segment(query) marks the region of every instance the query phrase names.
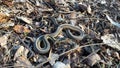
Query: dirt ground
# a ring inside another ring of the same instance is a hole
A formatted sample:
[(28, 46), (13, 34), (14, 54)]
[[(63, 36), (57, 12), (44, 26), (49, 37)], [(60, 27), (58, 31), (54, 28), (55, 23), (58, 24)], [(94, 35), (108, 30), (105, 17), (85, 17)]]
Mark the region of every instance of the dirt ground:
[(0, 68), (120, 68), (120, 0), (0, 0)]

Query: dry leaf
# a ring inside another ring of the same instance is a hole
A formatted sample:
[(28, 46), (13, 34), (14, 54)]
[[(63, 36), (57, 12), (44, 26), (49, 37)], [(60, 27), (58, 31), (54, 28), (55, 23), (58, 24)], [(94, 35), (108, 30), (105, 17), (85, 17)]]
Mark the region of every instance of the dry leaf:
[(30, 30), (26, 27), (24, 27), (24, 33), (30, 33)]
[(19, 56), (21, 57), (17, 57), (16, 62), (14, 65), (16, 68), (23, 68), (21, 67), (26, 68), (34, 68), (34, 67), (30, 62), (25, 56)]
[(13, 28), (15, 32), (20, 33), (29, 33), (31, 31), (29, 29), (24, 26), (20, 25), (17, 25)]
[(0, 38), (0, 45), (3, 46), (7, 44), (9, 34), (6, 34), (1, 37)]
[(22, 17), (17, 17), (17, 18), (22, 20), (28, 24), (32, 24), (32, 19), (26, 17), (20, 16)]
[(62, 62), (58, 61), (53, 65), (53, 68), (68, 68), (70, 67), (66, 65)]
[(41, 6), (41, 5), (39, 1), (40, 0), (36, 0), (36, 6)]
[(58, 3), (61, 4), (65, 4), (65, 1), (63, 0), (59, 0)]
[(82, 13), (86, 11), (87, 11), (87, 6), (83, 4), (78, 4), (76, 3), (75, 7), (77, 11), (80, 11)]
[(25, 0), (14, 0), (13, 3), (25, 3), (27, 1)]
[(72, 19), (76, 18), (76, 12), (74, 10), (72, 13), (71, 11), (70, 18), (74, 18)]
[(46, 2), (50, 2), (52, 0), (43, 0)]
[(85, 61), (86, 61), (86, 64), (90, 65), (88, 66), (92, 66), (102, 59), (100, 57), (99, 55), (94, 53), (95, 54), (90, 55)]
[(55, 62), (59, 57), (59, 55), (57, 54), (53, 54), (51, 49), (49, 55), (48, 59), (50, 64), (53, 65)]
[(16, 25), (13, 29), (18, 33), (23, 33), (24, 27), (25, 26), (20, 25)]
[(57, 54), (52, 54), (49, 62), (50, 62), (51, 65), (53, 65), (58, 58), (60, 56)]
[(27, 57), (27, 55), (29, 51), (29, 50), (25, 48), (22, 46), (20, 46), (17, 50), (14, 56), (14, 60), (16, 60), (16, 58), (22, 55), (25, 57)]
[(35, 10), (34, 9), (34, 8), (31, 4), (27, 3), (26, 4), (27, 9), (28, 7), (27, 14), (28, 15)]
[(118, 52), (114, 52), (113, 55), (115, 57), (120, 60), (120, 54)]
[(116, 37), (112, 34), (107, 34), (103, 36), (100, 38), (104, 41), (103, 42), (109, 46), (118, 50), (120, 50), (120, 45), (118, 43), (117, 38), (114, 38)]
[(70, 17), (71, 18), (70, 23), (74, 26), (76, 23), (76, 16), (77, 16), (76, 12), (72, 11), (74, 12), (71, 12)]
[(57, 19), (58, 22), (65, 21), (65, 20), (66, 19), (62, 18), (62, 14), (59, 14), (58, 18)]
[(13, 5), (12, 1), (14, 0), (2, 0), (3, 4), (8, 5), (6, 6), (12, 7)]
[[(8, 52), (8, 48), (7, 44), (8, 38), (10, 34), (6, 34), (1, 37), (0, 38), (0, 45), (1, 47), (4, 51), (4, 52)], [(1, 55), (0, 58), (2, 55), (1, 53)], [(5, 49), (3, 49), (3, 48), (4, 48)]]
[(106, 0), (101, 0), (100, 4), (101, 3), (102, 4), (106, 4), (107, 3)]
[(0, 24), (0, 28), (7, 28), (11, 26), (14, 26), (14, 23), (10, 22), (6, 23), (4, 23)]
[(87, 11), (90, 15), (92, 12), (91, 6), (89, 5), (88, 4)]
[(9, 21), (10, 17), (8, 17), (5, 13), (1, 13), (0, 11), (0, 23), (5, 23)]
[(110, 22), (112, 24), (120, 28), (120, 24), (118, 22), (114, 22), (108, 15), (109, 14), (105, 14), (107, 18)]

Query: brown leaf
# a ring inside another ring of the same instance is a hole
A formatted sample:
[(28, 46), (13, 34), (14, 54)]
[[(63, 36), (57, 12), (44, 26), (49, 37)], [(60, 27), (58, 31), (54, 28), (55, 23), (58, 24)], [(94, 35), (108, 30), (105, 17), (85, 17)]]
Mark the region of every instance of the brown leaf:
[(30, 30), (26, 27), (24, 27), (24, 33), (30, 33)]
[(3, 4), (8, 5), (6, 6), (12, 7), (13, 5), (12, 1), (14, 0), (2, 0)]
[(0, 12), (0, 23), (5, 23), (9, 21), (10, 17), (9, 17), (5, 14)]
[(77, 13), (73, 11), (72, 13), (71, 11), (70, 18), (71, 18), (70, 23), (73, 25), (77, 24), (76, 23), (76, 19), (75, 19), (77, 14), (75, 14)]
[(13, 28), (15, 32), (20, 33), (29, 33), (31, 31), (29, 29), (22, 25), (17, 25)]
[(73, 11), (72, 13), (71, 11), (70, 18), (74, 18), (72, 19), (76, 18), (76, 14), (77, 15), (75, 11)]

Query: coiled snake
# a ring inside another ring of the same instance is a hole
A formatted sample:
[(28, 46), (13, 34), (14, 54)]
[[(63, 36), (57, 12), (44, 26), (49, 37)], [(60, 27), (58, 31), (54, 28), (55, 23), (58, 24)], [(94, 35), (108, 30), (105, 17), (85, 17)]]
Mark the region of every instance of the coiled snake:
[[(34, 47), (35, 51), (36, 51), (41, 54), (43, 54), (47, 53), (50, 49), (50, 42), (47, 40), (49, 39), (53, 41), (54, 41), (54, 38), (59, 35), (62, 31), (63, 29), (67, 29), (68, 31), (67, 30), (68, 34), (69, 35), (71, 36), (68, 36), (78, 40), (82, 40), (84, 36), (84, 33), (79, 27), (70, 25), (71, 24), (63, 24), (61, 25), (60, 25), (54, 33), (42, 35), (36, 39), (35, 46)], [(71, 30), (79, 32), (80, 35), (76, 36), (72, 34), (73, 33), (69, 31)], [(43, 43), (41, 46), (42, 41)]]

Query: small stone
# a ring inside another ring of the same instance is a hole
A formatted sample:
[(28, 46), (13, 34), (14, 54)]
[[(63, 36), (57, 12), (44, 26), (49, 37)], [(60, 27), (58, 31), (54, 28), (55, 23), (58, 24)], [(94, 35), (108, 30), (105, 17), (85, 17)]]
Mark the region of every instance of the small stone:
[(66, 68), (66, 66), (63, 62), (57, 61), (53, 66), (53, 68)]

